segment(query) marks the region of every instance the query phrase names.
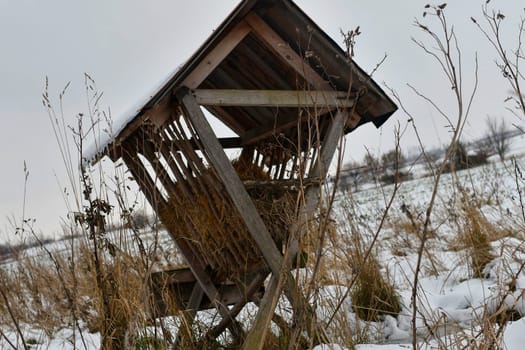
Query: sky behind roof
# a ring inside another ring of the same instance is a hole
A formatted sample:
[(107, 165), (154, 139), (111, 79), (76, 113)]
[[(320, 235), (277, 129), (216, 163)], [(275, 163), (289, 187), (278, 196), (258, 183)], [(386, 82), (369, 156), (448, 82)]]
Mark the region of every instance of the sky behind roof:
[[(56, 107), (59, 93), (67, 83), (71, 82), (64, 100), (64, 114), (68, 123), (74, 124), (75, 115), (86, 110), (84, 72), (92, 76), (103, 95), (102, 106), (110, 107), (113, 118), (118, 118), (194, 53), (201, 44), (232, 10), (238, 4), (237, 0), (199, 0), (187, 1), (159, 0), (150, 2), (134, 0), (91, 1), (51, 0), (0, 0), (0, 116), (2, 123), (0, 134), (3, 170), (0, 185), (0, 242), (14, 239), (11, 221), (21, 219), (24, 205), (24, 161), (29, 172), (26, 189), (25, 216), (36, 219), (35, 227), (50, 236), (59, 231), (58, 221), (68, 213), (62, 195), (67, 179), (49, 119), (41, 100), (46, 76), (49, 80), (49, 91)], [(431, 23), (422, 17), (424, 3), (419, 0), (390, 1), (374, 0), (296, 0), (297, 5), (338, 43), (342, 43), (341, 30), (350, 30), (359, 25), (362, 33), (357, 40), (355, 61), (369, 73), (387, 53), (387, 58), (373, 77), (382, 87), (384, 82), (397, 91), (413, 115), (427, 145), (434, 146), (447, 141), (446, 122), (430, 107), (415, 96), (405, 84), (410, 83), (446, 105), (447, 110), (454, 111), (448, 96), (450, 92), (435, 63), (411, 42), (411, 37), (425, 38), (413, 24), (415, 18)], [(494, 64), (495, 55), (469, 18), (480, 17), (482, 0), (451, 1), (446, 9), (449, 22), (454, 24), (461, 45), (466, 88), (473, 85), (474, 53), (478, 51), (479, 69), (479, 86), (470, 121), (465, 134), (468, 139), (483, 134), (486, 115), (508, 118), (508, 122), (516, 122), (505, 109), (503, 102), (509, 89)], [(399, 110), (379, 131), (370, 124), (347, 136), (346, 160), (361, 160), (367, 148), (376, 153), (393, 148), (393, 133), (398, 121), (403, 126), (408, 118)], [(516, 42), (519, 15), (523, 16), (523, 3), (517, 0), (493, 1), (492, 5), (506, 13), (506, 40)], [(408, 132), (402, 141), (407, 148), (416, 144), (415, 136)]]

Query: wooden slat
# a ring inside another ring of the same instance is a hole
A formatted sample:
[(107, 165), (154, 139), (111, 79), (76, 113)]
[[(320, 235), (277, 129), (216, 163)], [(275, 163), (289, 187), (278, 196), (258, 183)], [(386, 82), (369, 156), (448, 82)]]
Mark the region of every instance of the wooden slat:
[(196, 99), (198, 104), (212, 106), (229, 106), (250, 107), (254, 106), (265, 107), (284, 107), (311, 108), (315, 107), (338, 108), (349, 108), (353, 106), (354, 100), (349, 98), (347, 92), (330, 90), (332, 91), (278, 90), (245, 90), (223, 89), (198, 89), (193, 91), (193, 94)]
[[(230, 313), (235, 317), (241, 311), (248, 301), (249, 301), (253, 298), (261, 298), (255, 293), (260, 290), (268, 273), (268, 271), (257, 273), (249, 282), (250, 283), (245, 283), (246, 287), (241, 293), (243, 297), (230, 309)], [(212, 339), (218, 336), (226, 329), (227, 324), (223, 319), (219, 324), (210, 330), (207, 335)]]
[(155, 210), (164, 208), (167, 204), (157, 187), (155, 182), (147, 172), (143, 164), (139, 161), (137, 153), (135, 149), (139, 146), (134, 144), (128, 139), (126, 143), (123, 146), (122, 158), (128, 169), (146, 198)]
[[(307, 113), (299, 118), (295, 117), (291, 119), (282, 121), (279, 124), (273, 123), (270, 125), (266, 125), (248, 130), (243, 134), (241, 136), (242, 144), (252, 144), (278, 134), (284, 131), (294, 127), (296, 128), (300, 123), (307, 121), (310, 117)], [(317, 113), (318, 115), (322, 115), (328, 110), (321, 109)]]
[(193, 256), (186, 242), (182, 239), (177, 239), (176, 241), (177, 245), (188, 261), (189, 266), (203, 290), (219, 313), (223, 319), (231, 321), (228, 326), (235, 338), (242, 338), (242, 330), (236, 322), (234, 317), (230, 312), (226, 305), (221, 303), (221, 295), (208, 274), (205, 270), (204, 266), (196, 259), (190, 260)]
[(304, 59), (293, 50), (286, 41), (281, 38), (266, 22), (253, 12), (252, 12), (246, 16), (245, 20), (252, 28), (254, 32), (261, 39), (277, 54), (295, 70), (299, 74), (305, 78), (316, 90), (333, 90), (329, 83), (325, 80), (310, 66), (304, 61)]
[(264, 346), (266, 336), (269, 329), (271, 320), (279, 297), (282, 286), (278, 277), (280, 275), (272, 275), (269, 284), (261, 301), (255, 322), (247, 336), (243, 346), (243, 350), (262, 350)]
[[(180, 250), (187, 261), (192, 272), (198, 282), (212, 303), (217, 309), (223, 319), (230, 320), (229, 327), (235, 337), (242, 338), (242, 330), (237, 324), (226, 306), (221, 303), (221, 295), (213, 283), (202, 262), (196, 255), (191, 247), (186, 240), (182, 239), (174, 235), (170, 232)], [(154, 183), (148, 175), (143, 166), (139, 164), (137, 160), (130, 154), (124, 153), (124, 160), (150, 203), (155, 208), (159, 208), (162, 214), (167, 205), (160, 197), (158, 200), (154, 194), (158, 192)], [(164, 219), (161, 214), (161, 219)]]
[(221, 40), (220, 45), (218, 45), (209, 52), (205, 57), (200, 60), (200, 62), (184, 80), (181, 85), (194, 89), (198, 87), (206, 78), (243, 39), (251, 30), (250, 26), (245, 23), (242, 20), (238, 25), (229, 32), (226, 37)]

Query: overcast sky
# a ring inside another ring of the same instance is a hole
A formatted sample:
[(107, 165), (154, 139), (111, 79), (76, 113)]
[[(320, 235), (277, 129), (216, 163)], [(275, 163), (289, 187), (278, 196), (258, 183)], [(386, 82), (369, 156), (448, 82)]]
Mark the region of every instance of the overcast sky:
[[(67, 214), (61, 191), (68, 183), (50, 123), (41, 101), (46, 75), (49, 79), (49, 90), (56, 103), (58, 94), (67, 83), (72, 82), (64, 99), (65, 117), (73, 124), (76, 113), (85, 112), (84, 72), (89, 73), (96, 81), (99, 90), (105, 92), (101, 105), (110, 107), (114, 118), (118, 118), (193, 53), (237, 4), (239, 0), (166, 0), (144, 1), (133, 0), (89, 1), (63, 0), (0, 0), (0, 116), (2, 123), (0, 134), (2, 169), (0, 187), (0, 242), (13, 239), (13, 229), (9, 221), (22, 218), (24, 185), (24, 161), (28, 169), (25, 216), (37, 219), (35, 227), (50, 236), (59, 231), (58, 221)], [(405, 87), (409, 82), (428, 95), (450, 106), (446, 97), (450, 90), (438, 73), (435, 63), (411, 42), (411, 37), (425, 38), (413, 25), (415, 17), (421, 19), (424, 3), (420, 0), (387, 1), (381, 0), (297, 0), (297, 4), (338, 43), (342, 42), (340, 30), (350, 30), (359, 25), (362, 33), (358, 40), (355, 59), (362, 68), (370, 72), (386, 53), (388, 58), (373, 77), (379, 84), (385, 82), (397, 91), (413, 114), (428, 146), (437, 145), (447, 140), (446, 122)], [(478, 52), (480, 68), (478, 93), (466, 135), (473, 138), (483, 133), (485, 117), (489, 115), (508, 118), (509, 122), (518, 122), (509, 116), (503, 103), (509, 89), (494, 64), (495, 55), (470, 20), (471, 15), (480, 19), (482, 1), (474, 0), (450, 1), (446, 9), (450, 23), (454, 23), (462, 49), (466, 85), (472, 84), (474, 52)], [(386, 151), (393, 146), (393, 130), (398, 120), (403, 126), (408, 117), (398, 111), (380, 131), (368, 125), (348, 136), (346, 159), (361, 160), (366, 147), (375, 152)], [(493, 4), (507, 15), (508, 40), (515, 40), (517, 33), (517, 16), (524, 15), (522, 0), (492, 0)], [(415, 144), (415, 137), (407, 132), (402, 142), (407, 147)]]

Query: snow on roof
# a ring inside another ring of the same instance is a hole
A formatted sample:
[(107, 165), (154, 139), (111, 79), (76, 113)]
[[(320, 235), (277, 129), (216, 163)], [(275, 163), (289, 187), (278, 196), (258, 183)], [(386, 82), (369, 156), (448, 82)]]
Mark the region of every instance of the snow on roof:
[(82, 156), (84, 165), (90, 164), (101, 158), (106, 153), (107, 148), (126, 127), (131, 122), (137, 117), (148, 103), (177, 73), (183, 65), (180, 65), (167, 76), (154, 85), (154, 88), (150, 89), (148, 93), (136, 100), (137, 101), (119, 116), (110, 120), (111, 128), (103, 130), (101, 133), (94, 129), (93, 141), (84, 148)]

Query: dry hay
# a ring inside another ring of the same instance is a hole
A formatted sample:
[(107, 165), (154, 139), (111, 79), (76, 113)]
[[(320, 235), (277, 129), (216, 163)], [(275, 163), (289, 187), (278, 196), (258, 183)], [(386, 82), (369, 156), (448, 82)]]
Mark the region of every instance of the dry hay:
[[(184, 184), (177, 184), (166, 209), (160, 213), (164, 223), (176, 240), (186, 242), (195, 256), (201, 258), (204, 265), (209, 266), (212, 277), (219, 281), (226, 279), (234, 279), (255, 266), (262, 261), (262, 254), (251, 237), (242, 219), (225, 190), (217, 175), (210, 169), (198, 177), (192, 179)], [(273, 239), (277, 242), (278, 246), (285, 240), (290, 225), (294, 217), (296, 193), (273, 182), (271, 186), (249, 188), (248, 192)], [(252, 163), (236, 160), (231, 163), (242, 181), (251, 180), (268, 181), (270, 177), (262, 168)]]

